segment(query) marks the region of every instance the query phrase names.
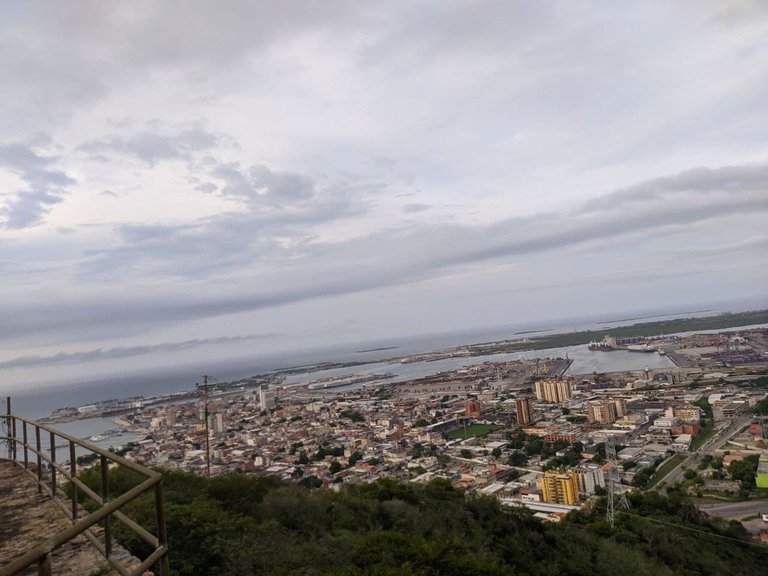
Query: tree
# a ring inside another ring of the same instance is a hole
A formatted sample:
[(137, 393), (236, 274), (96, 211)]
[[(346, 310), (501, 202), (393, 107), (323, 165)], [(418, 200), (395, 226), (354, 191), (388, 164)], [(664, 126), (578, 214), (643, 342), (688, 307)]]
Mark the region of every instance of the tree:
[(460, 450), (460, 453), (461, 457), (468, 459), (472, 458), (473, 456), (472, 452), (465, 448)]
[(345, 410), (340, 413), (340, 417), (349, 419), (353, 422), (363, 422), (366, 420), (360, 412), (352, 410)]
[(289, 452), (290, 456), (291, 455), (295, 454), (298, 450), (299, 448), (303, 447), (303, 442), (294, 442), (296, 443), (292, 443)]
[(350, 456), (348, 462), (350, 467), (353, 466), (359, 461), (363, 459), (363, 454), (358, 451), (354, 451)]
[(500, 458), (502, 453), (501, 449), (498, 447), (497, 447), (492, 450), (491, 455), (495, 458)]
[(528, 458), (525, 453), (518, 450), (514, 450), (509, 456), (507, 460), (507, 464), (511, 466), (525, 466), (528, 462)]
[[(742, 544), (751, 538), (738, 523), (719, 523), (704, 516), (680, 493), (672, 493), (668, 498), (656, 493), (631, 492), (631, 510), (618, 516), (615, 530), (606, 531), (605, 504), (573, 512), (556, 525), (539, 522), (528, 510), (504, 510), (493, 498), (464, 494), (445, 479), (419, 485), (387, 479), (357, 486), (343, 486), (338, 493), (310, 489), (270, 477), (234, 476), (209, 479), (176, 472), (163, 472), (171, 568), (175, 576), (196, 576), (200, 574), (283, 576), (289, 574), (321, 576), (463, 576), (468, 574), (482, 576), (577, 574), (611, 575), (626, 574), (669, 576), (676, 574), (700, 574), (729, 576), (735, 573), (761, 574), (768, 559), (768, 550)], [(124, 513), (151, 529), (155, 511), (153, 499), (141, 497), (124, 506)], [(146, 558), (145, 542), (114, 522), (113, 535), (133, 553)], [(306, 486), (320, 487), (320, 479), (310, 476), (303, 481)], [(114, 469), (109, 478), (122, 482)], [(101, 480), (98, 473), (93, 478), (96, 487)], [(661, 522), (644, 521), (644, 516)]]
[(341, 471), (342, 470), (342, 466), (341, 465), (338, 461), (334, 460), (335, 461), (332, 461), (330, 465), (329, 470), (331, 474), (335, 474)]
[(758, 415), (768, 415), (768, 398), (765, 398), (757, 403), (753, 408), (753, 412)]
[(540, 454), (545, 451), (545, 447), (543, 439), (537, 437), (528, 441), (525, 447), (525, 453), (529, 456)]
[(299, 483), (299, 485), (308, 488), (318, 488), (322, 486), (322, 481), (314, 475), (310, 475), (303, 478)]
[(755, 454), (746, 457), (741, 461), (734, 461), (729, 464), (728, 469), (731, 478), (740, 482), (742, 490), (747, 491), (756, 488), (756, 472), (759, 461), (759, 455)]

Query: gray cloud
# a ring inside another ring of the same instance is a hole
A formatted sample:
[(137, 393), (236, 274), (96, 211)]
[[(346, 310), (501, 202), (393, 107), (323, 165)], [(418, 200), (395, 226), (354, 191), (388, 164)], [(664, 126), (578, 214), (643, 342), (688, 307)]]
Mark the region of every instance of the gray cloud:
[(768, 194), (768, 164), (754, 164), (738, 166), (727, 166), (714, 169), (703, 167), (694, 168), (673, 176), (653, 179), (619, 190), (587, 203), (580, 210), (583, 214), (595, 211), (614, 210), (619, 211), (627, 209), (632, 205), (638, 205), (664, 197), (668, 198), (688, 193), (703, 196), (725, 192), (734, 194), (752, 192)]
[[(127, 227), (122, 232), (131, 245), (102, 253), (106, 266), (118, 261), (132, 272), (148, 273), (131, 267), (131, 261), (137, 266), (144, 258), (165, 261), (152, 275), (167, 268), (190, 279), (205, 277), (205, 266), (219, 275), (244, 279), (227, 290), (208, 291), (207, 295), (164, 300), (121, 298), (119, 307), (112, 300), (90, 301), (87, 307), (45, 306), (11, 311), (4, 320), (9, 334), (52, 332), (76, 324), (83, 327), (115, 323), (124, 328), (216, 317), (389, 287), (394, 287), (439, 277), (445, 273), (492, 261), (502, 261), (590, 244), (599, 249), (629, 238), (637, 245), (661, 233), (678, 232), (709, 221), (768, 212), (767, 178), (761, 182), (754, 174), (768, 174), (748, 165), (720, 170), (686, 171), (677, 176), (638, 184), (637, 190), (655, 190), (638, 201), (620, 193), (615, 198), (633, 205), (631, 210), (618, 211), (609, 218), (590, 207), (571, 213), (542, 213), (528, 217), (508, 219), (484, 226), (451, 225), (379, 230), (362, 238), (330, 244), (310, 241), (291, 250), (276, 245), (270, 246), (268, 278), (254, 284), (248, 275), (260, 272), (258, 246), (242, 243), (243, 231), (236, 227), (221, 235), (228, 227), (213, 219), (192, 228), (194, 240), (184, 231), (168, 227)], [(675, 198), (684, 179), (686, 192), (697, 196), (697, 201)], [(715, 190), (711, 175), (728, 173), (721, 190)], [(275, 266), (281, 259), (292, 265)]]
[(0, 145), (0, 166), (4, 166), (15, 173), (26, 183), (27, 187), (16, 191), (0, 210), (0, 214), (5, 214), (5, 227), (11, 229), (21, 229), (39, 224), (52, 205), (59, 203), (67, 192), (67, 187), (76, 183), (65, 172), (51, 167), (60, 157), (48, 156), (38, 153), (30, 146), (18, 143)]
[(140, 131), (128, 137), (118, 136), (112, 136), (82, 144), (79, 149), (90, 154), (96, 159), (109, 159), (109, 153), (116, 153), (137, 158), (150, 166), (154, 166), (159, 162), (165, 160), (190, 160), (195, 153), (208, 151), (217, 147), (231, 142), (224, 136), (207, 131), (199, 123), (170, 130), (166, 133), (148, 130)]
[(503, 315), (533, 314), (537, 305), (556, 315), (548, 297), (570, 304), (573, 285), (586, 314), (609, 305), (597, 285), (610, 276), (616, 310), (664, 300), (758, 291), (765, 285), (763, 232), (766, 212), (765, 124), (768, 120), (764, 1), (670, 3), (660, 0), (624, 5), (559, 2), (427, 0), (396, 7), (372, 3), (232, 0), (226, 8), (200, 0), (137, 1), (129, 3), (0, 3), (0, 67), (5, 105), (0, 115), (0, 176), (21, 184), (0, 192), (0, 255), (4, 356), (32, 356), (43, 345), (75, 350), (110, 346), (131, 336), (151, 341), (185, 340), (188, 333), (223, 334), (286, 328), (286, 340), (343, 339), (334, 327), (353, 317), (360, 332), (388, 325), (391, 333), (439, 329)]
[[(317, 178), (295, 172), (273, 170), (260, 164), (242, 170), (237, 163), (219, 163), (210, 168), (211, 175), (222, 182), (220, 196), (241, 201), (246, 210), (223, 213), (187, 224), (165, 225), (121, 224), (114, 228), (121, 241), (118, 245), (85, 249), (87, 260), (79, 265), (79, 274), (85, 277), (130, 277), (155, 273), (161, 276), (208, 278), (268, 262), (273, 264), (300, 256), (303, 247), (316, 236), (313, 228), (364, 215), (369, 210), (370, 198), (381, 190), (382, 184), (352, 181), (343, 179), (321, 185)], [(199, 189), (199, 180), (194, 176), (190, 181)]]
[(407, 203), (402, 208), (403, 212), (408, 213), (416, 213), (425, 211), (430, 209), (432, 207), (428, 204), (416, 203)]
[(102, 348), (80, 352), (69, 353), (63, 352), (52, 355), (42, 356), (20, 356), (0, 363), (0, 369), (36, 367), (69, 364), (76, 364), (84, 362), (111, 360), (141, 356), (154, 353), (175, 352), (190, 350), (204, 346), (222, 344), (230, 344), (272, 338), (274, 334), (254, 335), (238, 336), (203, 339), (192, 339), (187, 341), (127, 347)]

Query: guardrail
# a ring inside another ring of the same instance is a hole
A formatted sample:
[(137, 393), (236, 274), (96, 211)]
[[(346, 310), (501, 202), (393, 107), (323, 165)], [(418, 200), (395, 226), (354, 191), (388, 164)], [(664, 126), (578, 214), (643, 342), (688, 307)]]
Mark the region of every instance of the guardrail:
[[(86, 536), (112, 567), (122, 576), (139, 576), (157, 564), (161, 576), (168, 576), (168, 549), (163, 506), (163, 490), (161, 474), (79, 439), (55, 430), (43, 424), (12, 414), (9, 397), (6, 414), (0, 414), (0, 420), (5, 420), (5, 433), (0, 437), (7, 445), (8, 459), (15, 463), (36, 480), (39, 492), (46, 492), (74, 524), (70, 527), (0, 568), (0, 576), (11, 576), (37, 563), (40, 576), (51, 576), (51, 553), (80, 534)], [(118, 558), (113, 555), (112, 519), (125, 526), (150, 546), (154, 550), (136, 568), (130, 569)], [(120, 511), (122, 507), (150, 490), (154, 490), (157, 535), (153, 534)], [(77, 477), (76, 447), (80, 447), (99, 457), (101, 476), (100, 495), (94, 491)], [(109, 464), (123, 466), (145, 478), (142, 482), (114, 499), (109, 500)], [(57, 444), (61, 439), (67, 442), (69, 450), (68, 462), (57, 462)], [(81, 493), (99, 507), (89, 514), (79, 503)], [(50, 456), (45, 450), (41, 441), (43, 432), (49, 436)], [(103, 542), (91, 528), (98, 524), (103, 525)], [(62, 488), (63, 480), (69, 483), (67, 492)], [(35, 461), (30, 461), (31, 454)]]

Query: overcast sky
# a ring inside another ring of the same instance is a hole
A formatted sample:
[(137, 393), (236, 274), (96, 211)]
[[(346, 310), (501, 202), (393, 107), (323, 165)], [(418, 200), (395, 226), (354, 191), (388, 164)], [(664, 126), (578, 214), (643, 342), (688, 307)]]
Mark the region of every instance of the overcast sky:
[(550, 320), (558, 318), (767, 295), (768, 271), (768, 1), (402, 1), (227, 1), (38, 2), (28, 0), (0, 2), (0, 387), (205, 360), (414, 334)]

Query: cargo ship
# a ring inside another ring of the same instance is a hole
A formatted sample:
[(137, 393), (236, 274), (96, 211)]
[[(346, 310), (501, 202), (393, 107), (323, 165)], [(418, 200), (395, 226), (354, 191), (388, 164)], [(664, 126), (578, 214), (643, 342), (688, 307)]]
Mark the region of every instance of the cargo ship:
[(588, 350), (593, 351), (613, 351), (617, 349), (616, 347), (611, 345), (604, 342), (597, 342), (593, 341), (588, 345)]
[(308, 390), (321, 390), (380, 380), (394, 377), (396, 375), (390, 371), (383, 374), (370, 373), (372, 374), (354, 374), (346, 376), (324, 378), (315, 380), (307, 384)]

